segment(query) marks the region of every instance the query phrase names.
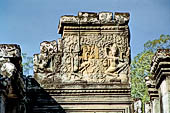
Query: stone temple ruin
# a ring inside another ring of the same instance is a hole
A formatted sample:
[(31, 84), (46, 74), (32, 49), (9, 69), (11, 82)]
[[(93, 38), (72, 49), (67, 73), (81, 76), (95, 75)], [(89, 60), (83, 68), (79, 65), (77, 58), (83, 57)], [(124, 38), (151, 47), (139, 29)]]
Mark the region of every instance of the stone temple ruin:
[(122, 112), (127, 113), (132, 112), (132, 100), (130, 96), (129, 72), (130, 56), (130, 43), (128, 22), (129, 20), (129, 13), (115, 13), (114, 20), (112, 13), (108, 12), (94, 13), (79, 12), (77, 16), (61, 16), (58, 28), (58, 33), (62, 35), (62, 38), (57, 41), (53, 41), (49, 42), (45, 41), (40, 44), (40, 54), (34, 54), (34, 77), (45, 91), (46, 89), (49, 94), (59, 94), (55, 96), (52, 96), (63, 108), (66, 112)]
[(146, 78), (146, 83), (148, 87), (148, 90), (151, 102), (146, 104), (150, 107), (147, 110), (146, 108), (147, 112), (145, 113), (170, 113), (170, 91), (169, 87), (170, 83), (170, 49), (158, 49), (154, 56), (152, 60), (151, 67), (151, 72), (153, 76), (151, 77)]
[[(22, 63), (21, 52), (19, 45), (11, 44), (0, 44), (0, 113), (135, 113), (140, 113), (134, 110), (134, 103), (131, 97), (130, 76), (130, 35), (128, 23), (130, 17), (130, 13), (120, 13), (116, 12), (114, 15), (110, 12), (91, 13), (87, 12), (79, 12), (77, 16), (61, 16), (58, 28), (58, 32), (63, 37), (50, 42), (45, 41), (40, 44), (40, 53), (34, 55), (34, 76), (27, 76), (23, 75), (21, 61)], [(165, 111), (169, 108), (168, 97), (167, 98), (168, 87), (165, 93), (161, 89), (165, 89), (168, 79), (162, 79), (169, 76), (166, 72), (170, 69), (168, 68), (164, 68), (164, 63), (158, 64), (162, 61), (159, 56), (159, 51), (153, 60), (151, 72), (155, 75), (151, 83), (151, 78), (146, 78), (146, 82), (148, 86), (150, 96), (152, 101), (146, 105), (150, 106), (146, 109), (146, 113), (170, 113)], [(154, 110), (160, 107), (157, 106), (161, 106), (161, 111)], [(169, 61), (167, 57), (160, 57), (168, 61)], [(164, 69), (166, 74), (160, 73), (160, 67), (162, 73)], [(159, 102), (161, 101), (166, 106), (162, 106)]]
[[(115, 82), (122, 83), (129, 83), (129, 65), (130, 61), (129, 28), (128, 29), (129, 13), (116, 13), (113, 21), (112, 13), (106, 12), (102, 12), (98, 14), (96, 13), (87, 13), (79, 12), (77, 16), (61, 16), (58, 29), (58, 33), (62, 35), (62, 38), (57, 41), (47, 42), (42, 42), (40, 45), (40, 54), (34, 54), (34, 71), (36, 80), (44, 87), (51, 88), (57, 88), (56, 84), (51, 84), (53, 79), (55, 82), (68, 83), (100, 83), (111, 83)], [(50, 84), (46, 83), (49, 82)]]

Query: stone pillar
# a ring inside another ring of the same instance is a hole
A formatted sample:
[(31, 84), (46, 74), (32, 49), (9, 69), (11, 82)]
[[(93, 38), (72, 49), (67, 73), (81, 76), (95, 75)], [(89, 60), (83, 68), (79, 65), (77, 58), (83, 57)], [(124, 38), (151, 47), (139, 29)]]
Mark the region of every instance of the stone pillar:
[[(160, 105), (160, 113), (170, 113), (170, 50), (168, 49), (158, 49), (154, 57), (153, 58), (151, 66), (151, 72), (153, 75), (156, 82), (156, 88), (158, 89), (159, 93), (159, 99), (157, 99), (155, 100), (153, 105), (158, 106), (156, 105)], [(155, 107), (155, 111), (157, 112), (158, 108)]]
[(140, 99), (136, 99), (134, 103), (134, 113), (142, 113), (142, 101)]
[(152, 110), (153, 112), (151, 113), (160, 113), (160, 102), (159, 98), (155, 98), (152, 102)]
[(150, 97), (150, 109), (151, 113), (160, 113), (160, 105), (159, 101), (158, 88), (157, 90), (155, 83), (156, 85), (155, 81), (156, 82), (153, 77), (145, 77), (145, 81), (148, 88), (148, 92)]
[(151, 113), (151, 107), (150, 102), (146, 102), (148, 103), (145, 103), (145, 109), (144, 113)]

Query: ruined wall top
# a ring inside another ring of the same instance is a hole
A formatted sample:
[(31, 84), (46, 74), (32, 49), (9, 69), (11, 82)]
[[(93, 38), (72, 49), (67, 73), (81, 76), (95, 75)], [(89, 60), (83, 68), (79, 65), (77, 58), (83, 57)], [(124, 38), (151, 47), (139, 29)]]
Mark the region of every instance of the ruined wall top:
[(0, 57), (21, 57), (21, 50), (19, 45), (13, 44), (0, 44)]
[(61, 34), (62, 34), (63, 30), (63, 27), (69, 25), (73, 26), (88, 25), (128, 25), (129, 20), (130, 16), (130, 14), (129, 13), (125, 13), (115, 12), (114, 19), (113, 18), (113, 13), (111, 12), (101, 12), (97, 13), (87, 12), (80, 12), (79, 11), (78, 16), (68, 15), (62, 16), (60, 19), (60, 20), (58, 28), (58, 33)]

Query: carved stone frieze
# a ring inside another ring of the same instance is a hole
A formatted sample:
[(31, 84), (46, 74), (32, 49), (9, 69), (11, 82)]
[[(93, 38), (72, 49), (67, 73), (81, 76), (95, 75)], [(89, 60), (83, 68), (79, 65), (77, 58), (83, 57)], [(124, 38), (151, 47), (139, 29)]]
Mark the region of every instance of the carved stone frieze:
[[(55, 76), (60, 78), (61, 82), (66, 83), (64, 82), (71, 83), (77, 82), (84, 83), (111, 83), (115, 82), (122, 83), (129, 83), (129, 74), (130, 52), (130, 46), (129, 41), (130, 43), (128, 23), (129, 19), (129, 13), (116, 13), (113, 20), (113, 14), (110, 12), (93, 13), (83, 12), (79, 12), (77, 16), (62, 16), (60, 20), (59, 27), (59, 33), (62, 34), (62, 38), (57, 41), (45, 42), (41, 43), (40, 47), (41, 53), (34, 56), (34, 72), (37, 78), (43, 78), (47, 80), (50, 79), (47, 75), (55, 75), (56, 73), (61, 76)], [(37, 77), (42, 76), (44, 77)]]

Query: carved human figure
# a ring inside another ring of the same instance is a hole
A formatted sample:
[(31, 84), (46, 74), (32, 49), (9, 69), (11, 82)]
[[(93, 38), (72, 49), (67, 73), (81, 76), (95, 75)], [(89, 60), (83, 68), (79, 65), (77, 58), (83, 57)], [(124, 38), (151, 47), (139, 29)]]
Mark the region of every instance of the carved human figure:
[(84, 74), (88, 74), (93, 73), (95, 69), (93, 68), (95, 68), (95, 64), (94, 59), (97, 59), (98, 57), (98, 49), (95, 45), (89, 46), (86, 45), (82, 47), (82, 62), (79, 69), (80, 69), (80, 71)]
[[(48, 55), (46, 53), (42, 53), (39, 55), (39, 61), (38, 62), (39, 64), (38, 64), (38, 68), (40, 72), (44, 72), (44, 71), (52, 71), (52, 67), (50, 66), (50, 63), (51, 63), (50, 60), (51, 60), (51, 55)], [(49, 62), (50, 62), (50, 63)], [(49, 65), (49, 66), (48, 66)]]
[(119, 57), (118, 56), (119, 52), (117, 47), (114, 43), (110, 48), (109, 52), (107, 49), (106, 52), (107, 58), (109, 58), (109, 62), (110, 66), (108, 68), (105, 72), (106, 74), (111, 75), (115, 77), (118, 77), (118, 72), (117, 74), (118, 67), (117, 66), (119, 63)]

